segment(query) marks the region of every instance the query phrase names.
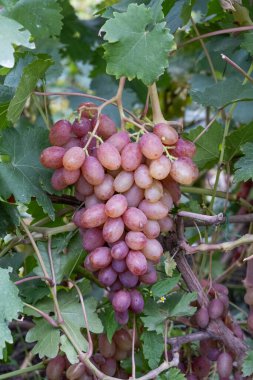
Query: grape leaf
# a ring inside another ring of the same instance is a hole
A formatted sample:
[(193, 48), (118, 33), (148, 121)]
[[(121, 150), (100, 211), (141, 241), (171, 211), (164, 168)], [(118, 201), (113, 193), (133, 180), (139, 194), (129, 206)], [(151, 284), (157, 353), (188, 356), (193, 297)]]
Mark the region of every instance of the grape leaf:
[(115, 315), (114, 311), (111, 306), (110, 304), (109, 307), (105, 308), (104, 312), (99, 314), (100, 317), (102, 321), (102, 323), (104, 327), (105, 332), (110, 343), (112, 340), (112, 338), (117, 329), (118, 329), (119, 325), (115, 319)]
[(238, 154), (241, 150), (242, 145), (243, 145), (247, 142), (253, 142), (253, 131), (252, 124), (249, 125), (243, 126), (242, 126), (237, 129), (228, 135), (226, 139), (224, 158), (225, 161), (231, 161), (234, 156)]
[(3, 359), (3, 350), (5, 346), (5, 342), (13, 343), (13, 339), (10, 331), (8, 325), (13, 319), (17, 319), (18, 315), (23, 309), (23, 305), (18, 295), (18, 289), (15, 285), (10, 279), (10, 274), (11, 270), (10, 268), (6, 269), (0, 268), (0, 287), (1, 291), (0, 304), (0, 359)]
[(238, 78), (233, 78), (229, 77), (231, 78), (226, 79), (206, 88), (203, 87), (202, 90), (198, 90), (192, 89), (191, 94), (193, 101), (204, 106), (211, 106), (219, 109), (224, 107), (232, 103), (242, 101), (253, 100), (253, 91), (252, 84), (248, 83), (243, 85), (241, 80)]
[(145, 359), (147, 359), (149, 366), (152, 369), (156, 368), (159, 364), (162, 355), (164, 351), (164, 341), (163, 336), (152, 331), (144, 331), (141, 336), (141, 339), (143, 343), (142, 348), (143, 348), (143, 352)]
[[(216, 164), (218, 162), (220, 154), (220, 145), (222, 141), (223, 135), (223, 129), (221, 125), (215, 122), (196, 142), (197, 153), (194, 157), (194, 161), (200, 169), (209, 168)], [(203, 131), (203, 127), (197, 127), (191, 131), (187, 134), (187, 138), (192, 141)]]
[(39, 0), (20, 0), (7, 12), (7, 16), (15, 20), (21, 24), (32, 33), (35, 38), (48, 38), (52, 36), (58, 36), (60, 33), (62, 25), (62, 21), (61, 8), (56, 0), (43, 0), (43, 2)]
[(31, 94), (35, 87), (39, 79), (43, 77), (46, 71), (54, 62), (47, 56), (42, 57), (37, 59), (36, 59), (24, 68), (20, 81), (18, 85), (14, 96), (10, 103), (7, 114), (7, 118), (14, 123), (18, 120), (22, 112), (26, 102), (28, 98)]
[(172, 32), (173, 33), (175, 33), (177, 29), (181, 27), (186, 24), (189, 21), (191, 14), (192, 7), (191, 0), (177, 0), (169, 11), (166, 17), (167, 25)]
[(243, 42), (241, 43), (241, 47), (246, 50), (252, 55), (253, 55), (253, 33), (251, 32), (247, 32), (249, 33), (245, 33), (243, 38)]
[(26, 342), (30, 343), (33, 342), (37, 342), (31, 351), (34, 355), (38, 354), (41, 359), (45, 356), (49, 358), (54, 358), (57, 354), (59, 350), (60, 338), (60, 330), (53, 327), (46, 321), (43, 319), (37, 320), (39, 321), (34, 321), (35, 325), (36, 326), (29, 330), (26, 336)]
[(13, 205), (6, 203), (0, 201), (0, 221), (1, 219), (0, 228), (0, 237), (3, 237), (9, 232), (19, 225), (19, 215), (15, 205)]
[(239, 159), (235, 164), (235, 169), (236, 169), (234, 177), (235, 182), (246, 181), (250, 179), (253, 179), (253, 143), (247, 143), (241, 147), (242, 152), (243, 150), (244, 156)]
[(166, 372), (161, 374), (156, 378), (159, 380), (186, 380), (186, 378), (184, 374), (177, 368), (171, 368)]
[(30, 49), (35, 49), (35, 44), (30, 42), (31, 35), (28, 30), (24, 30), (23, 25), (7, 17), (0, 15), (0, 22), (1, 26), (0, 35), (0, 42), (1, 50), (5, 54), (1, 53), (0, 58), (0, 65), (5, 67), (12, 68), (15, 62), (14, 55), (14, 46), (24, 46)]
[(73, 346), (69, 340), (65, 335), (62, 335), (60, 338), (60, 344), (61, 342), (60, 349), (66, 354), (68, 361), (72, 364), (76, 363), (79, 361), (77, 353)]
[(253, 350), (250, 350), (247, 354), (247, 355), (244, 360), (242, 366), (243, 376), (251, 376), (253, 373)]
[(152, 29), (147, 27), (152, 23), (152, 11), (143, 4), (139, 6), (135, 4), (130, 4), (125, 13), (113, 13), (114, 17), (108, 20), (101, 29), (102, 32), (105, 32), (104, 39), (109, 42), (104, 45), (105, 51), (105, 56), (107, 63), (107, 74), (115, 75), (118, 79), (122, 76), (126, 76), (130, 80), (136, 78), (142, 80), (144, 84), (151, 85), (164, 71), (168, 64), (168, 52), (173, 48), (173, 37), (163, 23), (154, 24)]
[(152, 295), (156, 297), (160, 297), (165, 295), (171, 291), (177, 284), (179, 281), (181, 276), (179, 275), (177, 275), (171, 278), (167, 278), (159, 281), (151, 287)]
[(47, 191), (52, 191), (50, 184), (50, 179), (51, 173), (48, 169), (43, 168), (39, 161), (39, 157), (42, 150), (49, 145), (48, 140), (48, 132), (40, 127), (33, 127), (21, 125), (17, 128), (11, 128), (2, 132), (0, 143), (0, 155), (8, 155), (10, 162), (0, 162), (0, 195), (6, 199), (13, 194), (17, 202), (29, 203), (32, 197), (36, 197), (37, 201), (49, 215), (52, 219), (54, 216), (54, 210), (51, 201), (43, 190), (41, 184), (45, 187)]

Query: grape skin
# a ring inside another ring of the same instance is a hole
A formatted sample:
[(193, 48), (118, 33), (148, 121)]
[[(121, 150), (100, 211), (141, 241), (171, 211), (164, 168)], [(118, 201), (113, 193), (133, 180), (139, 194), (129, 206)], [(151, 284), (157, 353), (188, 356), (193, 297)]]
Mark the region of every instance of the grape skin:
[(65, 148), (57, 146), (52, 146), (43, 150), (40, 157), (40, 161), (43, 166), (50, 169), (58, 169), (62, 167), (63, 163), (63, 157), (66, 151)]

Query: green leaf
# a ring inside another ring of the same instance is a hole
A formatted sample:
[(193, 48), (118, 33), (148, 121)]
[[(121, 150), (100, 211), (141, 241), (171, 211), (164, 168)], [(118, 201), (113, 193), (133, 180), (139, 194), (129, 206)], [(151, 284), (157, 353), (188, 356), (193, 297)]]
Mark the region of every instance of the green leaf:
[(21, 24), (27, 29), (31, 32), (34, 37), (39, 39), (43, 38), (47, 38), (59, 35), (62, 27), (62, 21), (61, 8), (56, 0), (43, 0), (43, 3), (39, 0), (19, 0), (11, 10), (6, 15), (15, 20)]
[(226, 79), (206, 88), (199, 90), (192, 89), (191, 94), (193, 101), (204, 106), (211, 106), (219, 109), (224, 107), (232, 103), (242, 101), (253, 100), (253, 90), (251, 82), (243, 85), (241, 80), (237, 78), (233, 78), (229, 77), (231, 78)]
[(76, 363), (79, 361), (77, 353), (75, 349), (69, 340), (65, 335), (62, 335), (60, 338), (60, 344), (61, 342), (60, 349), (66, 354), (68, 361), (72, 364)]
[[(76, 266), (84, 260), (85, 254), (81, 244), (81, 241), (79, 235), (77, 235), (69, 242), (66, 234), (65, 236), (61, 234), (60, 236), (52, 240), (52, 252), (53, 264), (55, 271), (56, 283), (60, 283), (64, 277), (68, 278), (71, 274)], [(51, 277), (51, 270), (49, 258), (48, 253), (47, 243), (39, 242), (37, 244), (40, 251), (47, 270)], [(35, 274), (40, 275), (44, 275), (39, 265), (38, 267), (34, 269)], [(67, 253), (62, 252), (64, 248), (67, 248)]]
[(165, 23), (154, 24), (152, 29), (147, 27), (153, 22), (152, 15), (152, 11), (143, 4), (139, 6), (135, 4), (130, 4), (125, 13), (113, 13), (114, 18), (108, 19), (100, 31), (105, 32), (104, 39), (109, 42), (104, 45), (105, 51), (105, 56), (107, 63), (107, 74), (115, 75), (118, 79), (122, 76), (126, 76), (130, 80), (136, 78), (142, 80), (144, 84), (151, 85), (164, 71), (168, 64), (168, 52), (173, 48), (173, 37), (165, 27)]
[[(194, 157), (194, 161), (200, 169), (209, 168), (213, 166), (218, 162), (220, 155), (220, 144), (222, 143), (223, 133), (223, 129), (221, 125), (215, 122), (196, 142), (197, 153)], [(205, 129), (201, 127), (197, 127), (191, 131), (187, 136), (188, 139), (192, 141)]]
[(152, 295), (156, 297), (160, 297), (165, 295), (171, 291), (177, 284), (179, 281), (181, 276), (179, 275), (169, 278), (162, 280), (159, 281), (151, 287)]
[(250, 179), (253, 179), (253, 143), (247, 143), (241, 147), (242, 152), (243, 150), (244, 156), (239, 159), (235, 164), (235, 169), (237, 169), (235, 172), (234, 178), (235, 182), (246, 181)]
[(1, 26), (0, 35), (0, 44), (2, 52), (0, 56), (0, 65), (5, 67), (12, 68), (15, 62), (14, 55), (14, 46), (24, 46), (33, 50), (35, 47), (34, 43), (31, 43), (30, 40), (31, 35), (28, 31), (24, 29), (23, 25), (7, 17), (0, 15), (0, 22)]
[(224, 158), (225, 161), (231, 161), (233, 157), (239, 153), (240, 153), (242, 146), (247, 142), (253, 142), (253, 126), (251, 123), (250, 125), (242, 126), (237, 129), (228, 135), (226, 139)]
[(112, 338), (114, 334), (119, 327), (119, 325), (115, 319), (115, 313), (110, 304), (109, 306), (105, 308), (104, 312), (99, 314), (100, 317), (102, 321), (103, 327), (104, 325), (104, 330), (106, 334), (109, 341), (110, 343), (112, 340)]
[(26, 342), (30, 343), (33, 342), (37, 342), (33, 348), (32, 351), (34, 355), (38, 354), (41, 359), (45, 356), (49, 358), (54, 358), (57, 354), (59, 350), (60, 338), (60, 330), (53, 327), (46, 321), (43, 319), (39, 319), (41, 320), (35, 321), (35, 327), (29, 330), (26, 336)]
[(16, 207), (17, 206), (6, 203), (0, 201), (0, 221), (1, 219), (0, 228), (0, 237), (3, 237), (9, 232), (19, 225), (19, 215)]
[(187, 22), (189, 21), (191, 14), (192, 7), (192, 3), (194, 3), (194, 1), (188, 0), (178, 0), (174, 2), (174, 4), (169, 11), (166, 17), (167, 25), (172, 32), (173, 33), (175, 33), (177, 29), (188, 23)]
[(162, 374), (158, 376), (158, 380), (186, 380), (186, 378), (184, 374), (177, 368), (170, 368), (167, 372), (163, 373)]
[(172, 277), (173, 273), (177, 266), (175, 261), (173, 257), (172, 258), (168, 252), (166, 252), (164, 264), (165, 266), (165, 272), (168, 277)]
[(10, 276), (11, 268), (5, 269), (0, 268), (0, 287), (1, 291), (0, 304), (0, 359), (3, 359), (3, 350), (5, 347), (6, 342), (13, 343), (13, 339), (11, 333), (9, 329), (8, 324), (10, 322), (14, 319), (18, 319), (18, 313), (23, 310), (23, 305), (18, 295), (18, 289), (15, 285), (10, 279)]
[(54, 62), (47, 56), (44, 58), (39, 58), (35, 60), (27, 66), (25, 67), (13, 99), (11, 101), (8, 110), (7, 114), (7, 118), (14, 123), (18, 120), (24, 108), (26, 102), (29, 97), (36, 86), (38, 80), (42, 78), (47, 70)]
[(0, 195), (6, 199), (13, 194), (17, 202), (29, 203), (32, 197), (36, 197), (37, 201), (49, 215), (52, 219), (54, 216), (54, 210), (51, 201), (43, 190), (42, 185), (50, 192), (52, 191), (50, 181), (51, 171), (43, 168), (39, 161), (39, 157), (42, 150), (48, 146), (48, 132), (40, 127), (21, 126), (17, 128), (12, 128), (3, 131), (0, 142), (0, 155), (5, 155), (9, 157), (10, 162), (0, 162)]
[(244, 36), (243, 42), (241, 43), (241, 47), (246, 50), (252, 55), (253, 55), (253, 33), (251, 32), (247, 32), (249, 33), (245, 33)]
[(167, 305), (168, 307), (168, 312), (170, 317), (189, 316), (193, 315), (196, 311), (196, 307), (189, 306), (191, 305), (189, 304), (197, 299), (197, 293), (183, 293), (185, 294), (180, 293), (176, 293), (168, 297)]
[(164, 351), (164, 339), (162, 335), (155, 333), (157, 332), (144, 331), (141, 336), (141, 339), (143, 343), (143, 352), (145, 359), (147, 359), (150, 368), (152, 369), (156, 368), (159, 364), (162, 355)]
[(245, 357), (244, 361), (242, 365), (243, 376), (251, 376), (253, 373), (253, 350), (252, 350), (248, 352), (246, 357)]

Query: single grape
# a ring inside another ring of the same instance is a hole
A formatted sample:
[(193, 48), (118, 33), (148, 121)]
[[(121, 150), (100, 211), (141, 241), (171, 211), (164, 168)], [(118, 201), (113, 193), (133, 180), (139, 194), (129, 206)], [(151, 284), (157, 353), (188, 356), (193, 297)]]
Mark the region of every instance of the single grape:
[(178, 140), (178, 134), (176, 130), (173, 127), (166, 123), (159, 123), (155, 125), (153, 131), (161, 140), (164, 145), (174, 145)]
[(98, 337), (98, 347), (101, 354), (106, 358), (110, 358), (114, 356), (116, 351), (116, 346), (113, 340), (112, 340), (111, 344), (109, 341), (106, 335), (107, 334), (100, 334)]
[[(115, 122), (107, 115), (106, 114), (102, 114), (99, 118), (99, 124), (97, 132), (97, 134), (103, 138), (104, 140), (107, 139), (116, 133), (117, 131)], [(92, 124), (94, 128), (95, 125), (96, 123), (96, 118), (92, 120)]]
[(147, 271), (144, 275), (140, 276), (140, 281), (144, 283), (144, 284), (151, 285), (157, 282), (157, 273), (152, 263), (148, 261), (147, 264), (148, 264), (148, 268)]
[(73, 222), (77, 227), (81, 227), (81, 219), (83, 212), (84, 214), (85, 209), (81, 209), (79, 210), (78, 210), (74, 213), (73, 218)]
[(125, 271), (125, 272), (119, 274), (119, 279), (123, 286), (127, 288), (132, 288), (136, 286), (138, 282), (138, 276), (134, 275), (133, 273), (129, 271)]
[(72, 365), (67, 369), (66, 374), (67, 379), (72, 380), (79, 380), (80, 377), (86, 372), (86, 368), (84, 364), (82, 363), (77, 363)]
[(107, 247), (99, 247), (92, 251), (89, 257), (92, 265), (95, 269), (101, 269), (105, 268), (110, 265), (112, 258), (110, 253), (110, 249)]
[(65, 189), (68, 185), (65, 180), (63, 174), (64, 173), (63, 168), (59, 168), (61, 169), (56, 169), (53, 174), (51, 178), (51, 183), (53, 188), (58, 191)]
[(152, 239), (153, 239), (159, 236), (160, 234), (160, 226), (158, 222), (159, 221), (152, 220), (148, 220), (143, 229), (143, 231), (147, 238)]
[(143, 189), (147, 189), (152, 185), (153, 179), (150, 174), (148, 166), (144, 164), (142, 164), (135, 170), (134, 175), (134, 180), (137, 186)]
[(118, 330), (114, 333), (113, 339), (116, 345), (120, 350), (127, 351), (131, 350), (132, 346), (132, 340), (128, 330), (124, 328), (122, 328)]
[(113, 269), (118, 273), (122, 273), (127, 270), (127, 267), (126, 262), (123, 258), (122, 260), (117, 260), (113, 259), (111, 264)]
[(144, 197), (144, 191), (140, 188), (134, 184), (128, 191), (123, 193), (123, 194), (126, 198), (128, 203), (128, 207), (137, 207), (141, 201)]
[(123, 215), (123, 220), (125, 224), (130, 230), (135, 231), (142, 231), (144, 227), (147, 222), (147, 218), (144, 213), (140, 210), (134, 207), (131, 207), (127, 209)]
[(105, 142), (100, 145), (97, 150), (97, 157), (100, 162), (103, 166), (105, 168), (109, 170), (116, 170), (120, 168), (121, 164), (121, 158), (120, 154), (116, 148), (114, 146), (107, 142)]
[(63, 158), (63, 165), (65, 169), (69, 171), (73, 171), (78, 169), (82, 166), (85, 159), (85, 154), (82, 148), (78, 147), (74, 147), (69, 149), (68, 149)]
[(212, 287), (216, 292), (226, 295), (230, 294), (229, 293), (228, 288), (222, 284), (216, 283), (212, 283)]
[(146, 257), (141, 253), (143, 252), (130, 250), (127, 256), (126, 261), (127, 266), (130, 272), (131, 271), (134, 275), (139, 276), (140, 276), (146, 273), (147, 271), (147, 262)]
[(98, 269), (94, 267), (91, 262), (90, 258), (91, 258), (90, 254), (88, 255), (87, 255), (84, 261), (84, 264), (83, 264), (86, 269), (90, 272), (96, 272), (97, 270)]
[(121, 260), (125, 258), (127, 255), (129, 251), (129, 249), (125, 241), (118, 241), (112, 246), (111, 250), (111, 254), (113, 258), (117, 260)]
[(124, 213), (127, 209), (128, 205), (127, 200), (125, 196), (121, 194), (115, 194), (117, 195), (113, 195), (107, 202), (105, 206), (105, 211), (108, 216), (112, 218), (116, 218), (124, 214)]
[(130, 292), (131, 300), (130, 308), (133, 312), (138, 314), (142, 312), (144, 308), (144, 300), (142, 294), (137, 290), (133, 290)]
[(75, 120), (72, 125), (72, 130), (74, 134), (78, 137), (82, 137), (88, 134), (89, 131), (91, 131), (91, 122), (88, 118), (84, 117), (79, 120), (75, 119)]
[(102, 230), (96, 227), (97, 228), (92, 228), (88, 229), (83, 232), (82, 240), (83, 248), (88, 251), (92, 251), (95, 249), (100, 247), (104, 245), (105, 241), (103, 237)]
[(122, 285), (120, 281), (119, 280), (118, 278), (111, 286), (110, 288), (111, 292), (112, 293), (122, 289)]
[(247, 323), (248, 327), (252, 332), (253, 330), (253, 310), (251, 311), (250, 312), (248, 316)]
[(86, 198), (83, 194), (79, 193), (75, 188), (74, 197), (81, 202), (84, 202)]
[(181, 196), (181, 193), (179, 185), (170, 175), (167, 177), (162, 182), (162, 183), (164, 187), (169, 193), (171, 195), (172, 199), (175, 204), (178, 204)]
[(127, 144), (131, 142), (130, 139), (129, 135), (128, 133), (124, 131), (120, 131), (120, 132), (115, 133), (107, 139), (107, 142), (114, 146), (120, 153), (122, 150)]
[(155, 179), (160, 180), (162, 180), (166, 178), (170, 172), (171, 170), (172, 165), (171, 162), (166, 156), (162, 155), (162, 156), (155, 160), (154, 160), (150, 163), (149, 170), (150, 175)]
[(156, 181), (156, 179), (148, 189), (145, 189), (144, 195), (146, 200), (152, 203), (159, 201), (162, 198), (163, 194), (163, 187), (160, 181)]
[(147, 239), (143, 232), (139, 232), (130, 231), (126, 234), (125, 241), (130, 249), (135, 250), (140, 250), (144, 248), (146, 244)]
[(196, 357), (192, 362), (192, 369), (194, 373), (198, 377), (201, 379), (205, 378), (209, 374), (211, 366), (209, 361), (206, 357), (202, 356), (198, 356), (200, 357)]
[(119, 193), (123, 193), (129, 190), (133, 184), (134, 182), (134, 176), (132, 172), (120, 171), (118, 175), (115, 177), (113, 185), (114, 186), (114, 190)]
[(69, 141), (65, 144), (62, 146), (64, 147), (66, 151), (71, 148), (74, 147), (78, 147), (83, 148), (84, 146), (84, 145), (80, 139), (79, 138), (71, 137)]
[(47, 168), (54, 169), (58, 169), (62, 167), (63, 165), (63, 157), (65, 153), (65, 149), (62, 147), (56, 146), (52, 146), (43, 150), (40, 157), (40, 161), (43, 166)]
[(69, 121), (65, 120), (58, 120), (53, 126), (50, 130), (49, 134), (49, 138), (51, 145), (61, 146), (65, 144), (70, 140), (71, 136), (71, 125)]
[(147, 239), (145, 247), (142, 250), (143, 253), (146, 258), (147, 259), (151, 261), (156, 263), (159, 262), (161, 257), (163, 253), (163, 248), (161, 244), (155, 239)]
[(212, 319), (216, 319), (221, 317), (224, 311), (224, 306), (223, 302), (219, 299), (214, 299), (209, 302), (208, 309), (209, 317)]
[(94, 192), (97, 197), (98, 198), (103, 201), (105, 201), (109, 199), (113, 196), (114, 192), (114, 190), (113, 186), (114, 180), (112, 176), (106, 173), (104, 179), (102, 183), (96, 186), (94, 186)]
[(121, 237), (124, 231), (124, 223), (122, 218), (120, 217), (116, 218), (107, 218), (107, 219), (103, 227), (103, 236), (106, 242), (111, 243), (113, 243), (119, 240)]
[(176, 157), (187, 157), (191, 158), (195, 155), (196, 151), (196, 147), (194, 143), (190, 141), (179, 138), (177, 142), (174, 150), (172, 150), (172, 155)]
[(96, 116), (97, 114), (97, 106), (95, 103), (89, 102), (85, 102), (83, 103), (82, 103), (78, 106), (77, 111), (81, 114), (81, 118), (86, 118), (90, 119)]
[(180, 184), (185, 185), (190, 185), (197, 179), (199, 174), (197, 166), (196, 166), (190, 158), (186, 157), (181, 157), (176, 160), (172, 162), (172, 164), (170, 174), (173, 179)]
[(172, 219), (168, 216), (164, 218), (163, 218), (158, 221), (160, 227), (160, 231), (162, 232), (166, 232), (173, 231), (174, 227), (174, 224)]
[(142, 155), (139, 144), (137, 143), (128, 143), (123, 149), (121, 153), (121, 162), (122, 168), (126, 171), (133, 171), (137, 169), (137, 168), (141, 163), (142, 159)]
[(217, 360), (217, 371), (220, 377), (228, 377), (231, 375), (233, 367), (233, 360), (230, 354), (226, 352), (222, 352), (219, 356)]
[(145, 199), (144, 201), (143, 199), (139, 205), (139, 209), (145, 214), (148, 219), (154, 220), (158, 220), (163, 218), (167, 216), (168, 212), (169, 211), (167, 206), (160, 201), (154, 202), (152, 203), (148, 201)]
[(84, 228), (92, 228), (97, 227), (105, 223), (107, 218), (107, 216), (105, 213), (105, 205), (103, 204), (94, 204), (96, 205), (90, 207), (83, 212), (81, 219), (81, 226)]
[(86, 196), (85, 202), (85, 206), (87, 210), (88, 209), (93, 206), (98, 204), (102, 204), (102, 201), (101, 200), (97, 198), (95, 194), (90, 194), (92, 195)]
[(59, 356), (57, 356), (49, 361), (47, 365), (46, 371), (46, 375), (48, 380), (58, 380), (62, 379), (63, 373), (65, 369), (65, 360), (63, 356), (57, 355)]
[(112, 301), (112, 305), (115, 311), (120, 312), (125, 312), (129, 308), (131, 301), (130, 293), (125, 290), (120, 290), (114, 294)]
[(127, 310), (123, 312), (119, 312), (115, 311), (115, 319), (120, 325), (124, 325), (128, 323), (129, 318), (129, 314)]
[(173, 206), (173, 200), (169, 192), (165, 189), (163, 189), (163, 195), (160, 200), (161, 202), (167, 206), (170, 211)]
[(140, 144), (141, 151), (144, 156), (149, 159), (154, 160), (160, 157), (163, 153), (163, 146), (161, 141), (159, 137), (153, 133), (144, 133), (146, 134), (142, 135), (139, 141), (139, 146)]
[(75, 187), (78, 192), (79, 193), (85, 196), (85, 197), (90, 195), (93, 194), (93, 186), (89, 183), (87, 182), (85, 178), (81, 175), (77, 182), (76, 181)]
[(62, 173), (63, 181), (68, 185), (72, 185), (76, 183), (80, 177), (81, 172), (80, 171), (79, 169), (70, 171), (64, 168), (62, 169)]
[(92, 185), (98, 185), (102, 183), (104, 179), (105, 175), (103, 166), (101, 164), (97, 159), (97, 158), (91, 156), (87, 156), (81, 168), (84, 178)]
[(196, 321), (199, 327), (203, 329), (207, 327), (209, 323), (209, 316), (208, 311), (206, 307), (203, 306), (196, 312), (195, 317)]

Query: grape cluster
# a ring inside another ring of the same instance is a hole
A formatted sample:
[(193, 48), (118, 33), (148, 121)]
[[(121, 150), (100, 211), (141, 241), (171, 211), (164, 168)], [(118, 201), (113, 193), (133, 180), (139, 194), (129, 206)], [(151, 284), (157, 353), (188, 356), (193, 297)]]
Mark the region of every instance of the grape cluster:
[[(117, 131), (115, 123), (106, 115), (98, 115), (94, 105), (85, 103), (79, 106), (80, 120), (75, 120), (73, 124), (65, 120), (58, 121), (50, 131), (50, 141), (53, 146), (46, 148), (41, 155), (41, 164), (55, 170), (52, 176), (52, 186), (57, 190), (61, 190), (70, 185), (74, 185), (76, 198), (83, 202), (85, 206), (76, 212), (73, 220), (80, 230), (84, 248), (88, 253), (84, 265), (86, 269), (93, 273), (109, 292), (109, 298), (115, 311), (115, 318), (121, 324), (127, 324), (130, 310), (135, 313), (141, 313), (145, 303), (140, 292), (134, 288), (140, 283), (153, 284), (157, 279), (155, 265), (159, 262), (164, 250), (157, 239), (161, 232), (172, 231), (173, 221), (168, 215), (174, 203), (178, 202), (180, 195), (179, 184), (190, 185), (198, 176), (198, 170), (192, 160), (196, 150), (194, 144), (179, 137), (175, 129), (165, 123), (156, 124), (151, 132), (135, 133), (132, 137), (127, 131)], [(139, 138), (133, 140), (134, 136)]]

